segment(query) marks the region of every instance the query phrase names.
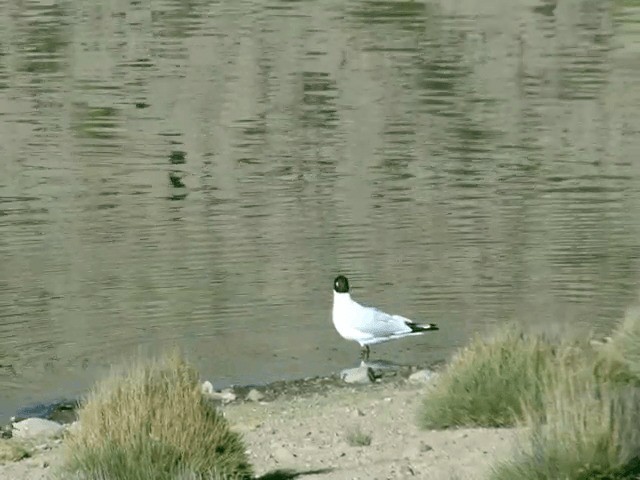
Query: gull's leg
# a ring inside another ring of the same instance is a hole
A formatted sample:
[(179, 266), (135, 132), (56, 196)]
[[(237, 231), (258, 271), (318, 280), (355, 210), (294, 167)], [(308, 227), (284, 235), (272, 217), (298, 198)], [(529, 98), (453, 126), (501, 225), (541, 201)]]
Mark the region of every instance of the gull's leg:
[(367, 345), (363, 345), (361, 351), (361, 359), (364, 361), (368, 361), (370, 352), (370, 347)]

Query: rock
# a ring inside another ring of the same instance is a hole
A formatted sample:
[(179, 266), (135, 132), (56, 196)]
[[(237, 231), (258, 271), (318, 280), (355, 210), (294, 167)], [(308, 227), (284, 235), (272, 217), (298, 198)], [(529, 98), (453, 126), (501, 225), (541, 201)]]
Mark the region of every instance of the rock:
[(210, 381), (204, 381), (201, 386), (201, 390), (204, 395), (213, 400), (223, 401), (221, 403), (229, 403), (236, 400), (237, 396), (230, 387), (219, 392), (215, 391), (213, 386)]
[(207, 392), (202, 391), (204, 395), (213, 400), (218, 400), (224, 403), (228, 403), (232, 402), (236, 400), (237, 396), (229, 387), (219, 392), (215, 391)]
[(79, 433), (80, 428), (80, 424), (79, 421), (76, 420), (67, 427), (67, 429), (70, 434), (74, 434)]
[(13, 462), (18, 461), (30, 456), (29, 451), (21, 445), (12, 440), (0, 440), (0, 464), (7, 462)]
[(283, 446), (278, 446), (273, 449), (271, 455), (278, 463), (283, 464), (291, 464), (295, 461), (296, 455), (291, 452), (290, 450)]
[(255, 389), (251, 389), (246, 396), (246, 401), (251, 401), (258, 402), (264, 399), (265, 395), (259, 391)]
[(421, 442), (420, 447), (420, 451), (423, 452), (427, 452), (433, 450), (433, 447), (423, 442)]
[(5, 425), (0, 428), (0, 439), (10, 439), (12, 436), (12, 427), (9, 423), (9, 425)]
[(411, 367), (399, 365), (394, 363), (383, 360), (372, 360), (365, 363), (361, 362), (361, 366), (367, 366), (372, 369), (375, 378), (386, 378), (399, 376), (405, 378), (410, 374)]
[(434, 371), (427, 369), (423, 369), (425, 370), (420, 370), (413, 373), (408, 377), (409, 382), (414, 383), (420, 383), (425, 384), (430, 383), (434, 379), (436, 375)]
[(47, 438), (54, 438), (60, 436), (64, 432), (65, 428), (63, 425), (53, 421), (35, 417), (33, 418), (29, 418), (13, 424), (13, 437), (21, 439), (31, 439), (36, 438), (40, 439)]
[(375, 380), (374, 372), (371, 368), (365, 365), (361, 365), (360, 367), (342, 370), (340, 377), (344, 382), (352, 384), (366, 384), (373, 383)]
[(402, 476), (402, 478), (405, 478), (411, 476), (415, 476), (415, 471), (411, 465), (405, 465), (401, 467), (400, 472)]
[(209, 381), (205, 381), (202, 385), (202, 393), (205, 394), (213, 394), (215, 391), (213, 386), (211, 382)]
[(600, 348), (603, 347), (612, 342), (612, 337), (608, 336), (606, 336), (599, 339), (597, 339), (593, 338), (589, 340), (590, 345), (596, 348)]

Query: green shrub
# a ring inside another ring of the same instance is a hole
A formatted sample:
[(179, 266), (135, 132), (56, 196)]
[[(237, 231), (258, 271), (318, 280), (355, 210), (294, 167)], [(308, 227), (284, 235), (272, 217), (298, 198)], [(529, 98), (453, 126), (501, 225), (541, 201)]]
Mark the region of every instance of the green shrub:
[(96, 386), (79, 411), (80, 428), (70, 436), (65, 467), (68, 472), (75, 473), (77, 478), (98, 478), (106, 480), (157, 480), (233, 478), (250, 478), (252, 470), (246, 456), (240, 436), (230, 430), (227, 422), (217, 410), (202, 396), (197, 372), (177, 354), (167, 358), (139, 364), (119, 375), (114, 374)]
[(492, 480), (510, 480), (516, 478), (524, 480), (537, 480), (550, 479), (577, 480), (638, 478), (640, 474), (640, 392), (637, 388), (604, 381), (595, 374), (592, 362), (586, 357), (583, 368), (560, 366), (547, 383), (543, 397), (543, 413), (537, 406), (525, 405), (526, 436), (513, 459), (498, 466), (494, 471)]
[(508, 327), (498, 332), (495, 337), (488, 339), (477, 337), (465, 348), (458, 353), (430, 390), (423, 403), (419, 420), (423, 428), (444, 428), (460, 426), (477, 426), (494, 427), (511, 426), (521, 414), (523, 398), (531, 399), (534, 405), (541, 403), (541, 380), (547, 375), (551, 365), (556, 359), (557, 345), (541, 335), (526, 334), (514, 327)]

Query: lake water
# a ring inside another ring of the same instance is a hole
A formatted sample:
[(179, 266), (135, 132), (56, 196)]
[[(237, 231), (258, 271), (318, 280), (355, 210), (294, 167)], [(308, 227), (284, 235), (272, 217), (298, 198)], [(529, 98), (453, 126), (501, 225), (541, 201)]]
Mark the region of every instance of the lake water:
[(219, 386), (326, 374), (358, 363), (359, 346), (341, 339), (331, 325), (332, 280), (339, 272), (350, 276), (354, 298), (415, 319), (439, 323), (440, 332), (374, 347), (371, 356), (401, 363), (422, 363), (445, 359), (473, 334), (512, 320), (548, 328), (583, 328), (606, 334), (637, 296), (640, 264), (640, 6), (631, 0), (554, 2), (546, 0), (437, 1), (124, 1), (102, 2), (30, 0), (0, 4), (0, 420), (5, 420), (21, 406), (82, 393), (114, 363), (181, 345), (205, 376)]

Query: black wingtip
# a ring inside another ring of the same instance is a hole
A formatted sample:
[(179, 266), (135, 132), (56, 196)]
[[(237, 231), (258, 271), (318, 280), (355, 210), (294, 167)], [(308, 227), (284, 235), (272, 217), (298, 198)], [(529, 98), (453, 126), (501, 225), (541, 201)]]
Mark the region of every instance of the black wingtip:
[(419, 332), (435, 330), (439, 330), (439, 327), (435, 324), (430, 324), (420, 325), (413, 323), (409, 322), (405, 322), (407, 326), (409, 326), (413, 332)]

